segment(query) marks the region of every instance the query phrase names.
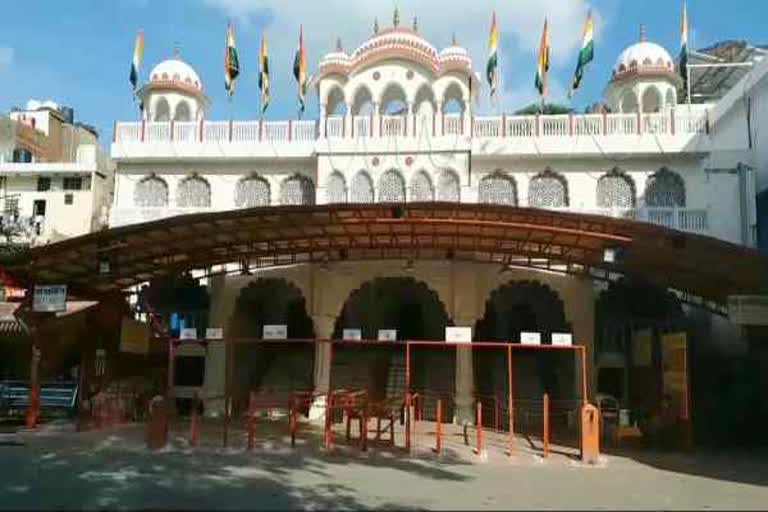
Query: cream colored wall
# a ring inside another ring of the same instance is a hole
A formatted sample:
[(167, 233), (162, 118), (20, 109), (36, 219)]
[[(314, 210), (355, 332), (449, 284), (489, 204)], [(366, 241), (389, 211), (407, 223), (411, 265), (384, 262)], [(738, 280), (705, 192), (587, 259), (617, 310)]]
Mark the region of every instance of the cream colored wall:
[[(567, 321), (572, 324), (574, 344), (585, 345), (591, 354), (594, 335), (594, 296), (592, 280), (552, 273), (521, 269), (500, 273), (498, 265), (464, 262), (414, 261), (413, 271), (406, 271), (402, 260), (331, 263), (325, 271), (317, 265), (305, 265), (268, 269), (244, 276), (213, 277), (209, 283), (211, 303), (210, 322), (211, 327), (223, 327), (226, 335), (231, 326), (237, 300), (242, 288), (259, 278), (281, 278), (300, 289), (306, 301), (307, 311), (314, 321), (315, 333), (318, 338), (332, 337), (335, 321), (349, 296), (367, 282), (379, 277), (409, 277), (424, 282), (436, 293), (456, 326), (473, 326), (485, 314), (485, 304), (493, 290), (511, 281), (531, 280), (538, 281), (554, 290), (563, 301)], [(207, 396), (223, 396), (224, 384), (224, 363), (223, 346), (211, 345), (209, 349), (206, 363), (205, 390)], [(220, 409), (220, 402), (210, 402), (207, 408), (213, 414)], [(324, 380), (323, 371), (316, 369), (316, 379)], [(316, 382), (319, 387), (324, 382)]]

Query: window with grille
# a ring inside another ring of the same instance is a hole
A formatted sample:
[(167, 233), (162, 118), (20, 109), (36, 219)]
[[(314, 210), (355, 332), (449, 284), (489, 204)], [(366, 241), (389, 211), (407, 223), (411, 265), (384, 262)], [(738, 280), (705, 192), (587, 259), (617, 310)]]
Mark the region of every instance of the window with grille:
[(268, 183), (264, 178), (255, 175), (250, 177), (242, 179), (237, 183), (235, 193), (235, 203), (237, 207), (249, 207), (268, 206), (270, 203), (270, 187)]
[(185, 179), (179, 184), (177, 194), (177, 205), (180, 207), (209, 207), (211, 204), (211, 193), (210, 186), (206, 180), (198, 176), (194, 176)]
[(162, 207), (168, 205), (168, 187), (163, 179), (152, 176), (143, 179), (137, 184), (134, 193), (134, 205), (141, 207)]
[(295, 175), (284, 180), (281, 185), (280, 198), (281, 196), (281, 204), (286, 205), (310, 205), (315, 203), (315, 196), (314, 185), (310, 179), (304, 176), (299, 175)]
[(354, 177), (352, 181), (351, 192), (351, 202), (358, 203), (373, 203), (374, 197), (373, 184), (371, 179), (367, 173), (363, 171), (359, 171)]
[(38, 192), (42, 192), (49, 191), (51, 188), (51, 178), (49, 177), (39, 177), (37, 180), (37, 190)]
[(326, 186), (326, 202), (330, 204), (337, 203), (345, 203), (347, 200), (347, 192), (345, 178), (338, 172), (334, 172), (329, 176)]
[(568, 206), (568, 201), (566, 183), (565, 179), (560, 175), (550, 170), (547, 170), (533, 177), (530, 183), (528, 198), (529, 206), (541, 208), (555, 208)]
[(440, 175), (438, 182), (438, 201), (457, 202), (460, 200), (460, 187), (457, 175), (452, 171), (448, 170), (444, 170)]
[(605, 208), (610, 208), (614, 207), (621, 208), (632, 208), (635, 204), (635, 190), (634, 183), (630, 177), (618, 169), (615, 169), (610, 172), (599, 179), (597, 186), (597, 199), (598, 207)]
[(403, 178), (399, 172), (395, 170), (389, 170), (383, 174), (379, 180), (378, 187), (378, 202), (401, 202), (405, 201), (405, 183)]
[(63, 190), (82, 190), (82, 178), (78, 177), (71, 177), (69, 178), (63, 178)]
[(410, 200), (415, 202), (424, 201), (430, 201), (434, 200), (434, 191), (431, 180), (425, 171), (420, 171), (414, 175), (411, 181), (410, 192)]
[(663, 207), (668, 208), (681, 207), (685, 207), (686, 203), (686, 195), (684, 182), (680, 175), (666, 168), (663, 168), (649, 178), (646, 186), (645, 197), (645, 202), (648, 207)]
[(513, 206), (517, 206), (517, 189), (515, 180), (510, 176), (497, 172), (482, 179), (479, 184), (478, 193), (479, 202), (484, 203), (508, 205)]

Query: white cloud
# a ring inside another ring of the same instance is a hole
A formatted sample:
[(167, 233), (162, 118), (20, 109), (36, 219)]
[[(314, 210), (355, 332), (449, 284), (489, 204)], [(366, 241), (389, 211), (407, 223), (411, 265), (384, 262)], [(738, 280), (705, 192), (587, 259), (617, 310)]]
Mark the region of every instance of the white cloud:
[[(549, 21), (553, 65), (570, 67), (581, 41), (582, 24), (590, 5), (588, 0), (508, 0), (502, 1), (474, 0), (398, 0), (402, 26), (411, 26), (414, 16), (418, 16), (419, 32), (439, 50), (449, 45), (454, 32), (459, 43), (467, 48), (472, 56), (475, 71), (485, 68), (486, 48), (492, 13), (495, 9), (501, 38), (500, 51), (504, 92), (502, 97), (507, 108), (512, 106), (506, 99), (526, 100), (534, 96), (533, 83), (536, 53), (545, 15)], [(371, 35), (375, 16), (382, 28), (391, 26), (394, 4), (393, 0), (289, 0), (199, 0), (209, 7), (217, 9), (233, 20), (250, 39), (266, 29), (273, 66), (289, 66), (298, 36), (299, 24), (303, 25), (307, 59), (311, 72), (322, 55), (333, 48), (337, 37), (341, 38), (344, 47), (349, 53)], [(288, 86), (289, 77), (284, 72), (274, 83), (275, 88)], [(593, 6), (598, 34), (602, 27), (602, 17)]]
[(0, 47), (0, 66), (7, 66), (12, 64), (14, 60), (15, 52), (14, 48), (10, 47)]

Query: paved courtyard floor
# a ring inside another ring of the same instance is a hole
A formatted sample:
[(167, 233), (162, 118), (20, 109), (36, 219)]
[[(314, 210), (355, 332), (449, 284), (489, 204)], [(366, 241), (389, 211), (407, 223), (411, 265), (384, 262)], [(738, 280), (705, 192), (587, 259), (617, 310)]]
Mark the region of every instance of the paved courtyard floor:
[(167, 448), (153, 453), (142, 447), (142, 426), (127, 426), (76, 434), (69, 425), (49, 425), (34, 433), (0, 434), (0, 509), (54, 508), (59, 509), (348, 509), (371, 508), (444, 509), (760, 509), (768, 508), (768, 455), (756, 453), (722, 453), (700, 452), (695, 455), (636, 453), (604, 456), (597, 466), (585, 466), (568, 456), (567, 449), (546, 459), (520, 441), (512, 458), (492, 453), (479, 459), (461, 442), (451, 443), (438, 460), (426, 446), (419, 447), (411, 458), (383, 446), (374, 446), (367, 452), (341, 447), (329, 454), (306, 440), (292, 451), (285, 439), (263, 437), (250, 454), (236, 443), (226, 449), (212, 445), (189, 449), (179, 431)]

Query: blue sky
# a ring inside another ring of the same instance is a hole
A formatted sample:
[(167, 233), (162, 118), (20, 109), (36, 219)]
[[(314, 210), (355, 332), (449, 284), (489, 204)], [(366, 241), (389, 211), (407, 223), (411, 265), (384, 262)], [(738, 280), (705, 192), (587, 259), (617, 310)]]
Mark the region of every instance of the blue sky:
[[(0, 110), (6, 111), (15, 106), (24, 107), (28, 98), (47, 99), (75, 107), (77, 119), (97, 126), (105, 145), (111, 135), (113, 120), (133, 120), (136, 116), (129, 90), (128, 74), (135, 34), (139, 26), (145, 30), (146, 48), (142, 72), (143, 79), (155, 63), (170, 56), (178, 44), (183, 58), (196, 68), (212, 101), (208, 119), (248, 119), (257, 117), (257, 53), (261, 31), (266, 30), (273, 74), (272, 102), (267, 118), (287, 118), (296, 116), (296, 97), (290, 69), (300, 23), (304, 25), (308, 67), (312, 73), (320, 56), (334, 46), (338, 34), (347, 52), (353, 50), (370, 34), (375, 16), (382, 27), (391, 26), (394, 1), (337, 0), (4, 0), (4, 14), (0, 19)], [(639, 23), (647, 24), (647, 36), (676, 55), (679, 43), (679, 3), (675, 0), (507, 0), (501, 1), (399, 0), (402, 24), (409, 26), (414, 15), (418, 16), (420, 30), (439, 50), (449, 44), (454, 31), (459, 43), (470, 48), (476, 72), (484, 68), (491, 12), (496, 9), (501, 33), (500, 53), (503, 78), (502, 110), (513, 111), (536, 99), (533, 84), (536, 46), (544, 15), (550, 17), (553, 50), (552, 101), (565, 100), (565, 88), (572, 76), (584, 16), (591, 7), (597, 16), (596, 56), (572, 105), (579, 108), (600, 99), (615, 60), (621, 50), (638, 39)], [(768, 44), (765, 23), (768, 7), (765, 0), (730, 0), (726, 7), (722, 2), (688, 0), (692, 47), (702, 47), (723, 39), (734, 38)], [(242, 71), (233, 103), (226, 102), (223, 86), (223, 46), (227, 19), (235, 23)], [(317, 117), (317, 103), (313, 92), (306, 117)], [(491, 108), (483, 98), (477, 108), (480, 113)]]

